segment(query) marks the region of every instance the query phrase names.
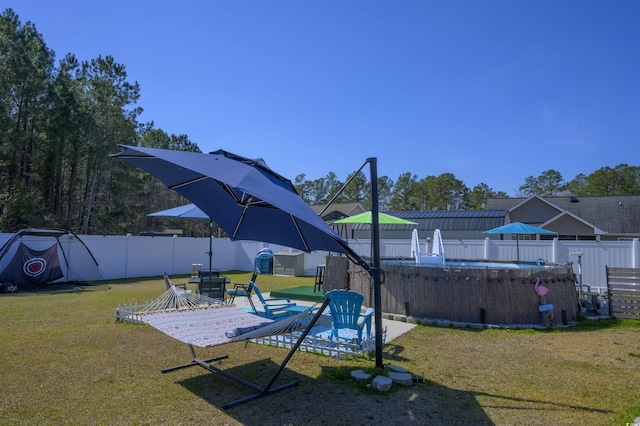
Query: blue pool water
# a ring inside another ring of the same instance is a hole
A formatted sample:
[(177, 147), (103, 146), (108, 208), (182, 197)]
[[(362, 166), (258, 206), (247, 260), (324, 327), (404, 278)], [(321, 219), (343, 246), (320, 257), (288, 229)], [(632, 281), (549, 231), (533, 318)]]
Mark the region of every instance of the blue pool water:
[(407, 266), (430, 267), (443, 267), (447, 268), (451, 267), (456, 268), (485, 269), (524, 269), (543, 268), (547, 267), (544, 261), (534, 262), (496, 262), (472, 260), (445, 260), (444, 265), (434, 264), (418, 264), (412, 259), (396, 259), (392, 260), (382, 260), (386, 264)]

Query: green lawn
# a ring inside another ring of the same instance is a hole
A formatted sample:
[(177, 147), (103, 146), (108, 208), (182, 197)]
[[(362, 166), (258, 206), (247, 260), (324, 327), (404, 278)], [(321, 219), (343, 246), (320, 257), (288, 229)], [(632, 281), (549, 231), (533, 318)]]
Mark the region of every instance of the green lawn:
[[(635, 321), (602, 321), (562, 330), (543, 331), (475, 330), (419, 326), (384, 347), (384, 360), (424, 377), (426, 382), (380, 394), (349, 380), (349, 372), (357, 368), (372, 369), (372, 359), (338, 360), (315, 354), (299, 353), (293, 357), (277, 383), (298, 379), (300, 386), (223, 412), (222, 404), (249, 394), (246, 388), (197, 367), (162, 375), (159, 369), (191, 361), (186, 346), (147, 326), (115, 323), (113, 309), (119, 305), (149, 301), (159, 296), (165, 288), (161, 277), (104, 282), (73, 291), (42, 291), (0, 295), (0, 390), (0, 424), (192, 424), (298, 425), (515, 424), (536, 424), (623, 425), (640, 415), (640, 328)], [(286, 356), (285, 349), (239, 343), (198, 350), (203, 357), (226, 353), (230, 358), (221, 362), (222, 367), (261, 383)], [(313, 277), (284, 277), (260, 276), (257, 282), (263, 292), (313, 284)], [(249, 273), (226, 273), (235, 282), (247, 282)], [(176, 282), (186, 281), (186, 277), (171, 277)]]

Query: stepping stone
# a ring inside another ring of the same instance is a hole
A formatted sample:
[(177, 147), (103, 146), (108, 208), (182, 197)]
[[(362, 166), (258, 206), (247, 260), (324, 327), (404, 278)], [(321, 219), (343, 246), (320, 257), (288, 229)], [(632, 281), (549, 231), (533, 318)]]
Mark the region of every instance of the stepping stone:
[(408, 373), (408, 371), (401, 367), (389, 364), (385, 364), (384, 367), (387, 371), (391, 372), (402, 373)]
[(355, 370), (351, 372), (351, 378), (356, 381), (358, 382), (362, 381), (366, 381), (367, 382), (371, 380), (371, 374), (367, 373), (362, 370)]
[(379, 391), (384, 392), (389, 391), (391, 388), (393, 383), (391, 379), (385, 376), (378, 376), (373, 379), (372, 384), (372, 388)]
[(410, 386), (413, 385), (413, 379), (411, 375), (412, 374), (406, 373), (390, 372), (388, 377), (395, 383), (406, 386)]

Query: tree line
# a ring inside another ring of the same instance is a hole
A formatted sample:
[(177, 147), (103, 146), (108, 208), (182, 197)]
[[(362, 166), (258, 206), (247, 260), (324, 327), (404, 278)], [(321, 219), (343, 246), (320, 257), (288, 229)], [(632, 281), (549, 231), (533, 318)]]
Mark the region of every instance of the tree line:
[[(200, 234), (207, 225), (180, 220), (150, 220), (146, 214), (189, 202), (166, 188), (156, 179), (125, 162), (110, 159), (109, 154), (117, 152), (120, 144), (200, 152), (200, 147), (185, 134), (171, 136), (151, 123), (141, 123), (138, 119), (143, 109), (137, 105), (140, 89), (138, 82), (129, 82), (125, 66), (108, 55), (81, 62), (70, 52), (56, 63), (54, 54), (32, 22), (22, 23), (12, 9), (6, 9), (0, 16), (0, 231), (10, 232), (29, 227), (53, 227), (69, 229), (82, 234), (120, 234), (128, 232), (135, 234), (148, 227), (176, 227)], [(387, 176), (379, 177), (378, 184), (381, 210), (439, 210), (482, 209), (489, 198), (507, 197), (507, 193), (495, 191), (482, 182), (471, 189), (450, 173), (421, 178), (407, 171), (394, 180)], [(537, 177), (529, 177), (520, 188), (522, 195), (591, 195), (640, 195), (640, 171), (638, 167), (622, 164), (614, 168), (605, 167), (587, 176), (581, 175), (566, 183), (559, 172), (550, 169)], [(301, 197), (309, 204), (327, 204), (344, 185), (332, 171), (323, 178), (310, 180), (302, 173), (293, 182)], [(345, 179), (351, 182), (335, 201), (346, 203), (357, 202), (370, 209), (370, 184), (363, 172)]]
[[(488, 198), (504, 198), (508, 195), (503, 192), (496, 192), (484, 183), (478, 184), (471, 190), (460, 180), (450, 173), (445, 173), (438, 176), (430, 176), (420, 179), (417, 175), (406, 172), (398, 177), (395, 181), (387, 176), (378, 177), (378, 183), (379, 207), (381, 211), (438, 210), (452, 210), (483, 209)], [(333, 199), (343, 186), (343, 182), (338, 180), (334, 173), (330, 172), (326, 177), (313, 180), (307, 180), (304, 174), (297, 175), (294, 185), (303, 199), (310, 205), (323, 205)], [(364, 173), (360, 172), (355, 176), (349, 174), (345, 182), (351, 181), (341, 194), (336, 198), (334, 202), (345, 203), (358, 202), (368, 209), (371, 208), (370, 190), (371, 186)]]
[(537, 177), (530, 176), (526, 178), (524, 184), (518, 188), (523, 195), (538, 195), (546, 197), (563, 195), (590, 196), (635, 195), (640, 195), (640, 167), (623, 164), (613, 167), (603, 167), (588, 175), (580, 174), (570, 181), (565, 182), (560, 172), (553, 170), (547, 170)]
[(5, 233), (28, 227), (59, 227), (85, 234), (106, 234), (138, 231), (147, 226), (146, 214), (157, 209), (168, 208), (183, 200), (168, 191), (154, 178), (120, 161), (112, 161), (108, 155), (118, 151), (118, 144), (140, 145), (152, 147), (198, 151), (199, 147), (184, 135), (170, 135), (148, 123), (140, 123), (137, 118), (143, 110), (136, 105), (140, 90), (139, 83), (127, 81), (126, 67), (109, 55), (81, 62), (71, 52), (55, 64), (55, 53), (49, 49), (33, 23), (22, 24), (12, 9), (6, 9), (0, 17), (0, 229)]
[[(396, 211), (419, 210), (474, 210), (483, 209), (490, 198), (509, 198), (502, 190), (497, 192), (482, 182), (471, 189), (449, 172), (436, 176), (428, 176), (419, 180), (417, 175), (406, 172), (400, 175), (395, 182), (387, 176), (380, 177), (378, 181), (380, 209)], [(537, 195), (545, 197), (562, 196), (589, 196), (640, 195), (640, 167), (621, 164), (613, 168), (603, 167), (588, 175), (580, 174), (570, 181), (565, 181), (561, 173), (555, 170), (544, 171), (537, 177), (529, 176), (519, 188), (519, 196), (528, 196)], [(307, 180), (305, 174), (297, 175), (295, 185), (304, 200), (310, 204), (325, 204), (334, 197), (344, 184), (336, 178), (335, 173), (329, 173), (326, 177), (314, 180)], [(367, 209), (371, 208), (370, 185), (361, 171), (342, 195), (336, 198), (336, 202), (359, 202)]]

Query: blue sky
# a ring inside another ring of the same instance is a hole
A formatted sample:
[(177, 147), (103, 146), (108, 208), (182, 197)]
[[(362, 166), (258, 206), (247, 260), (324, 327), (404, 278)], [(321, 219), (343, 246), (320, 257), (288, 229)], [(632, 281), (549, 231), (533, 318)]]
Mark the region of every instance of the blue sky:
[(107, 0), (14, 0), (1, 8), (11, 7), (23, 22), (32, 21), (58, 59), (71, 52), (84, 61), (109, 54), (126, 66), (130, 81), (137, 81), (141, 88), (142, 122), (152, 121), (167, 133), (186, 134), (206, 152), (221, 148), (248, 157), (262, 157), (277, 172), (293, 180), (300, 173), (313, 180), (334, 172), (342, 181), (369, 157), (378, 157), (378, 175), (395, 179), (407, 171), (420, 177), (451, 172), (471, 188), (482, 182), (513, 197), (528, 176), (537, 176), (549, 169), (558, 170), (567, 182), (580, 173), (589, 174), (602, 167), (621, 164), (640, 165), (640, 0), (426, 0), (422, 1), (306, 0)]

